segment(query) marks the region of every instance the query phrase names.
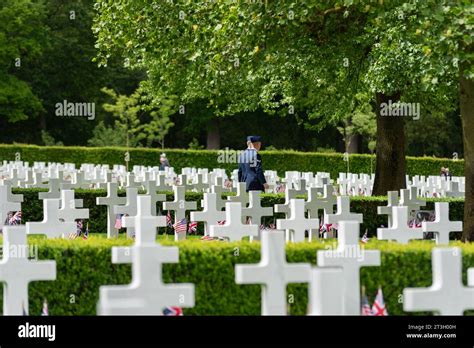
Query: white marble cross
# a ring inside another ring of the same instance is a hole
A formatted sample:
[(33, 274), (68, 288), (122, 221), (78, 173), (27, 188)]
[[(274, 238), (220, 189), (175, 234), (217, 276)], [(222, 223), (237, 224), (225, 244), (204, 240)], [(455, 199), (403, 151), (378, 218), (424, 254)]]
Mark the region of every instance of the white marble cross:
[(303, 199), (290, 199), (290, 216), (286, 219), (276, 219), (276, 226), (278, 230), (284, 229), (286, 232), (286, 241), (296, 242), (300, 242), (305, 241), (305, 232), (306, 230), (310, 231), (316, 229), (319, 231), (319, 219), (313, 219), (305, 217), (305, 203)]
[(388, 198), (388, 202), (387, 206), (378, 206), (377, 209), (377, 214), (382, 215), (388, 215), (388, 225), (389, 229), (393, 225), (392, 220), (392, 211), (393, 211), (392, 207), (397, 206), (399, 205), (398, 192), (399, 191), (388, 191), (387, 194)]
[(431, 222), (423, 221), (422, 224), (422, 228), (423, 232), (434, 232), (435, 234), (436, 244), (449, 244), (449, 236), (450, 232), (462, 232), (463, 228), (463, 222), (459, 221), (449, 221), (449, 202), (435, 202), (435, 221)]
[(288, 263), (286, 259), (285, 241), (284, 232), (276, 230), (263, 230), (261, 238), (261, 259), (260, 263), (247, 265), (239, 264), (235, 266), (235, 279), (237, 284), (262, 284), (262, 293), (261, 297), (262, 305), (262, 315), (287, 315), (287, 299), (286, 288), (289, 283), (309, 283), (311, 266), (309, 263)]
[[(186, 201), (185, 196), (185, 186), (173, 186), (174, 196), (174, 200), (171, 202), (163, 202), (163, 209), (166, 210), (174, 211), (175, 215), (174, 221), (175, 223), (182, 220), (185, 216), (186, 211), (191, 210), (197, 210), (197, 202), (193, 201)], [(175, 240), (182, 240), (186, 239), (186, 233), (177, 233), (175, 230)]]
[[(259, 225), (261, 224), (262, 217), (273, 216), (273, 207), (261, 207), (261, 200), (260, 191), (249, 191), (249, 206), (246, 208), (242, 208), (242, 214), (243, 218), (249, 217), (252, 224)], [(254, 239), (259, 239), (259, 235), (258, 237)]]
[(392, 207), (393, 210), (392, 215), (392, 226), (389, 228), (377, 228), (377, 238), (380, 240), (395, 240), (402, 244), (406, 244), (412, 239), (423, 239), (423, 232), (422, 228), (410, 227), (408, 225), (408, 207), (404, 206), (400, 206), (396, 207)]
[(200, 221), (204, 222), (204, 235), (208, 236), (210, 233), (210, 226), (216, 225), (218, 221), (225, 220), (225, 212), (223, 211), (217, 210), (216, 203), (216, 193), (204, 193), (203, 206), (203, 211), (190, 212), (190, 217), (191, 221), (199, 222)]
[(308, 288), (308, 295), (309, 299), (308, 304), (308, 315), (342, 315), (344, 312), (343, 304), (344, 290), (344, 278), (343, 269), (338, 267), (315, 267), (311, 269), (311, 276)]
[(48, 192), (39, 192), (39, 199), (59, 199), (60, 197), (60, 179), (56, 178), (50, 178), (48, 182), (48, 188), (49, 188)]
[(60, 220), (60, 211), (59, 209), (60, 199), (43, 199), (43, 213), (44, 217), (43, 221), (39, 222), (27, 222), (26, 225), (27, 234), (42, 234), (47, 236), (47, 238), (58, 238), (64, 236), (68, 236), (72, 233), (75, 233), (77, 229), (77, 226), (75, 222), (64, 222)]
[(402, 206), (407, 206), (409, 210), (409, 213), (414, 210), (418, 210), (426, 205), (426, 200), (418, 199), (417, 194), (418, 189), (414, 186), (413, 186), (409, 189), (404, 189), (400, 190), (400, 195), (401, 193), (399, 205)]
[[(216, 194), (216, 208), (219, 210), (221, 210), (225, 208), (225, 205), (226, 201), (222, 198), (222, 194), (224, 191), (222, 185), (212, 185), (210, 189), (210, 192)], [(222, 178), (218, 178), (216, 179), (220, 179)]]
[(291, 210), (290, 205), (291, 199), (292, 199), (296, 198), (297, 192), (297, 190), (292, 189), (287, 186), (286, 188), (285, 186), (285, 202), (282, 204), (275, 204), (274, 209), (275, 213), (284, 213), (287, 219), (289, 215)]
[(155, 244), (158, 227), (165, 227), (167, 223), (165, 216), (155, 216), (152, 211), (153, 206), (151, 197), (147, 195), (137, 196), (137, 211), (135, 216), (124, 217), (124, 227), (129, 228), (133, 228), (137, 231), (140, 230), (140, 233), (137, 234), (135, 238), (135, 245)]
[(136, 229), (135, 245), (131, 247), (112, 247), (113, 263), (132, 263), (132, 281), (129, 285), (100, 286), (100, 296), (96, 311), (100, 315), (163, 315), (164, 308), (169, 306), (194, 307), (194, 284), (167, 284), (162, 281), (162, 263), (179, 263), (179, 249), (175, 247), (165, 247), (156, 243), (156, 228), (163, 224), (162, 217), (151, 216), (151, 201), (149, 196), (138, 196), (139, 213), (136, 217), (124, 217), (124, 225), (128, 228), (133, 225)]
[[(463, 315), (464, 311), (474, 309), (474, 287), (465, 287), (462, 282), (462, 267), (461, 248), (432, 248), (432, 273), (433, 281), (431, 286), (427, 288), (405, 288), (403, 292), (403, 301), (404, 311), (411, 312), (424, 311), (435, 312), (441, 315)], [(468, 275), (471, 275), (473, 268), (468, 269)]]
[(246, 183), (239, 182), (237, 186), (237, 192), (235, 196), (228, 196), (228, 201), (233, 202), (240, 202), (242, 205), (242, 207), (246, 207), (249, 202), (249, 195), (247, 191), (246, 190)]
[(146, 191), (146, 195), (150, 196), (151, 198), (151, 207), (152, 215), (156, 216), (157, 214), (156, 205), (157, 207), (157, 202), (161, 202), (166, 201), (166, 194), (158, 194), (157, 191), (158, 187), (157, 189), (156, 181), (149, 181), (149, 180), (145, 182), (144, 187)]
[(318, 195), (319, 188), (311, 187), (308, 191), (308, 198), (305, 204), (305, 209), (308, 213), (308, 216), (312, 218), (318, 218), (318, 211), (323, 210), (325, 214), (333, 214), (334, 210), (334, 205), (337, 203), (336, 196), (333, 195), (334, 189), (333, 185), (325, 185), (323, 189), (324, 191), (323, 197), (319, 198)]
[(325, 212), (324, 219), (325, 224), (335, 224), (344, 221), (354, 221), (362, 223), (363, 219), (363, 214), (351, 213), (350, 210), (350, 198), (347, 196), (337, 196), (337, 210), (335, 214), (326, 214)]
[(163, 173), (158, 173), (156, 179), (156, 190), (162, 192), (168, 191), (172, 191), (172, 186), (168, 185), (166, 182), (166, 175)]
[(64, 183), (60, 184), (60, 188), (63, 189), (71, 189), (76, 188), (89, 189), (90, 187), (90, 182), (85, 181), (85, 173), (81, 171), (79, 171), (73, 173), (73, 179), (71, 183)]
[[(114, 214), (122, 214), (130, 216), (135, 216), (137, 212), (137, 204), (138, 188), (134, 187), (126, 187), (126, 205), (118, 205), (113, 207), (114, 210)], [(126, 229), (127, 233), (127, 237), (130, 238), (135, 234), (135, 230), (132, 226)]]
[(77, 219), (89, 219), (89, 209), (76, 209), (82, 207), (83, 203), (82, 199), (74, 199), (74, 190), (61, 190), (61, 207), (58, 214), (58, 217), (66, 222), (73, 222)]
[(360, 244), (359, 223), (355, 221), (341, 221), (339, 224), (337, 249), (333, 250), (321, 250), (317, 252), (317, 260), (318, 266), (324, 267), (328, 266), (333, 267), (341, 267), (343, 271), (344, 286), (343, 307), (345, 315), (360, 315), (360, 268), (368, 266), (379, 266), (381, 261), (380, 256), (380, 251), (376, 250), (366, 250)]
[(113, 183), (109, 182), (107, 185), (107, 197), (96, 197), (96, 205), (107, 205), (107, 238), (118, 238), (118, 231), (115, 227), (116, 216), (114, 212), (114, 206), (118, 205), (122, 205), (126, 204), (126, 197), (120, 197), (117, 195), (118, 183)]
[(56, 280), (56, 261), (32, 261), (28, 260), (29, 250), (26, 234), (25, 226), (5, 226), (3, 230), (4, 237), (3, 246), (3, 257), (0, 263), (0, 282), (4, 282), (3, 291), (3, 315), (23, 315), (24, 310), (28, 315), (28, 284), (33, 281)]
[(242, 223), (242, 206), (240, 202), (226, 202), (225, 219), (225, 225), (210, 225), (210, 237), (223, 237), (227, 238), (231, 241), (240, 241), (243, 237), (250, 236), (258, 237), (259, 229), (259, 225), (250, 225)]

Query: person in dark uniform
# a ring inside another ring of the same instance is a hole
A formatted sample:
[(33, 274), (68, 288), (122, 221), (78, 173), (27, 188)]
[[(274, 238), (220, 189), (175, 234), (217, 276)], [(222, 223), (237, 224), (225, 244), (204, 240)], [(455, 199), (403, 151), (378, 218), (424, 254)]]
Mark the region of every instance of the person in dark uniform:
[(247, 149), (239, 156), (238, 177), (239, 182), (246, 182), (246, 191), (255, 190), (264, 191), (268, 187), (263, 172), (261, 155), (257, 153), (261, 147), (261, 136), (247, 136)]

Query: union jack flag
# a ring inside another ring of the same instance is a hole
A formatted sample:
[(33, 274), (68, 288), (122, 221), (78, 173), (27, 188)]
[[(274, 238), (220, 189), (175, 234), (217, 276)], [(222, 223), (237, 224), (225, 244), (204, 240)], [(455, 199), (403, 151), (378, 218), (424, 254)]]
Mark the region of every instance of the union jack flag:
[(21, 211), (16, 211), (18, 212), (10, 212), (9, 214), (8, 225), (17, 225), (21, 224), (21, 221), (22, 215)]
[(174, 225), (173, 223), (173, 227), (176, 233), (186, 232), (187, 228), (187, 223), (186, 218), (184, 218), (179, 221), (177, 221)]
[(193, 221), (189, 223), (188, 231), (189, 233), (193, 233), (197, 231), (197, 227), (198, 223)]
[(388, 312), (385, 305), (383, 297), (382, 289), (380, 288), (379, 288), (374, 302), (372, 307), (372, 311), (374, 316), (388, 316)]
[(365, 244), (366, 243), (370, 240), (369, 239), (367, 235), (368, 234), (367, 229), (361, 240), (361, 242)]
[(183, 316), (183, 312), (181, 308), (180, 307), (176, 307), (172, 306), (173, 307), (165, 307), (165, 309), (163, 311), (163, 315), (166, 316)]
[(373, 314), (372, 310), (369, 304), (368, 297), (365, 295), (364, 294), (362, 298), (361, 311), (361, 315), (364, 316), (372, 316)]

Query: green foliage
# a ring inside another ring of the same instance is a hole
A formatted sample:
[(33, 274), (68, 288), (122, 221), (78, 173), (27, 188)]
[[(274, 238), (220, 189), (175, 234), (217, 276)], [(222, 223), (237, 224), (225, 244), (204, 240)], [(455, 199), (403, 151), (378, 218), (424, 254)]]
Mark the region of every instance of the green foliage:
[(21, 77), (21, 71), (29, 60), (33, 60), (40, 56), (44, 48), (46, 28), (43, 22), (45, 15), (45, 8), (42, 2), (27, 0), (3, 0), (0, 5), (0, 117), (5, 119), (9, 122), (17, 122), (36, 115), (43, 110), (41, 103), (33, 92), (31, 86)]
[(190, 143), (189, 142), (188, 149), (193, 150), (200, 150), (204, 149), (204, 146), (199, 144), (199, 141), (195, 138), (194, 137)]
[(119, 95), (113, 90), (105, 87), (101, 90), (113, 100), (114, 104), (107, 103), (103, 105), (105, 111), (112, 113), (116, 120), (114, 130), (121, 134), (126, 134), (126, 146), (136, 147), (140, 141), (144, 138), (144, 134), (141, 132), (142, 128), (138, 114), (141, 108), (139, 104), (139, 93), (135, 92), (129, 96), (123, 95)]
[(60, 141), (56, 142), (54, 138), (46, 131), (42, 130), (41, 132), (41, 136), (43, 144), (46, 146), (63, 146), (63, 143)]
[(113, 127), (109, 127), (105, 126), (104, 122), (100, 121), (93, 131), (93, 136), (87, 141), (90, 146), (98, 147), (115, 146), (120, 146), (125, 147), (127, 142), (125, 133), (120, 131)]
[[(57, 239), (49, 240), (29, 237), (29, 244), (37, 247), (40, 260), (55, 260), (57, 264), (57, 281), (32, 282), (29, 287), (30, 315), (40, 315), (43, 299), (47, 298), (51, 315), (96, 315), (96, 305), (99, 298), (99, 287), (105, 285), (128, 284), (131, 280), (131, 265), (119, 265), (111, 263), (111, 247), (130, 245), (130, 240), (108, 240), (92, 236), (88, 241), (78, 240), (71, 241)], [(183, 242), (161, 241), (165, 245), (179, 246), (179, 264), (167, 264), (163, 266), (163, 278), (166, 283), (177, 283), (190, 282), (195, 284), (195, 308), (184, 308), (185, 315), (260, 315), (260, 285), (236, 285), (234, 268), (236, 264), (247, 264), (260, 262), (260, 244), (245, 242), (203, 242), (199, 240), (188, 240)], [(399, 298), (405, 287), (426, 287), (432, 283), (431, 268), (431, 248), (435, 245), (431, 242), (412, 242), (407, 245), (372, 240), (364, 247), (368, 249), (379, 249), (381, 253), (381, 266), (361, 268), (361, 285), (365, 286), (370, 302), (374, 300), (378, 286), (382, 286), (387, 307), (390, 315), (406, 315)], [(334, 248), (336, 241), (327, 240), (324, 244), (320, 242), (289, 244), (286, 248), (288, 262), (307, 262), (315, 265), (317, 251)], [(307, 306), (307, 286), (302, 284), (290, 284), (287, 290), (289, 294), (293, 294), (295, 302), (290, 306), (290, 314), (295, 315), (305, 315)], [(474, 262), (474, 245), (453, 242), (453, 245), (461, 247), (463, 251), (463, 279), (466, 284), (466, 271)], [(71, 295), (74, 295), (75, 302), (71, 304)]]
[[(376, 229), (382, 225), (387, 225), (387, 217), (382, 215), (377, 215), (377, 206), (382, 206), (387, 204), (386, 197), (351, 197), (351, 211), (358, 213), (362, 213), (365, 218), (360, 230), (367, 230), (370, 237), (376, 235)], [(76, 198), (83, 199), (84, 207), (89, 209), (89, 227), (91, 233), (105, 233), (107, 228), (106, 206), (96, 205), (96, 198), (106, 196), (106, 190), (76, 190)], [(38, 199), (38, 192), (45, 191), (40, 189), (14, 189), (14, 193), (20, 193), (24, 195), (24, 202), (22, 206), (22, 215), (24, 221), (41, 221), (43, 218), (43, 208), (42, 201)], [(463, 217), (464, 201), (461, 199), (427, 199), (427, 210), (434, 210), (434, 201), (446, 201), (450, 202), (450, 216), (451, 220), (462, 221)], [(262, 205), (272, 207), (276, 204), (284, 204), (284, 194), (262, 194)], [(187, 192), (185, 198), (189, 201), (196, 201), (198, 208), (203, 197), (202, 193)], [(266, 217), (263, 221), (267, 226), (278, 218), (285, 218), (282, 214), (275, 213), (273, 217)], [(170, 228), (162, 228), (159, 233), (174, 233)], [(173, 192), (166, 192), (168, 202), (173, 200)], [(201, 222), (198, 225), (198, 234), (203, 234), (203, 226)], [(118, 194), (122, 197), (126, 193), (122, 191)], [(227, 193), (222, 196), (232, 195), (232, 193)], [(306, 196), (300, 196), (302, 199)], [(156, 206), (160, 209), (160, 205)]]

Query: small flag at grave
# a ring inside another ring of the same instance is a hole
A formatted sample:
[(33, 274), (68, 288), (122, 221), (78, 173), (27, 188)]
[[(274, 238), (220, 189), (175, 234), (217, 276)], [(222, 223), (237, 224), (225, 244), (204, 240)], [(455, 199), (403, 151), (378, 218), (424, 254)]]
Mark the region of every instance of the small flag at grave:
[(218, 225), (224, 225), (226, 221), (227, 220), (219, 220), (221, 221), (217, 221)]
[(22, 215), (21, 211), (16, 211), (18, 212), (10, 212), (8, 216), (9, 216), (7, 225), (17, 225), (21, 224), (21, 215)]
[(388, 316), (388, 312), (385, 305), (383, 297), (382, 289), (380, 288), (379, 288), (373, 305), (372, 310), (374, 316)]
[(181, 308), (180, 307), (176, 307), (172, 306), (173, 307), (166, 307), (163, 311), (163, 315), (166, 316), (183, 316), (183, 312)]
[(114, 228), (119, 229), (123, 228), (122, 227), (122, 218), (123, 214), (116, 214), (116, 216)]
[(167, 217), (167, 225), (170, 227), (174, 226), (172, 224), (172, 220), (171, 215), (169, 209), (168, 211), (166, 219)]
[(369, 241), (368, 235), (366, 234), (368, 234), (367, 230), (366, 230), (361, 240), (361, 242), (365, 244), (366, 243)]
[(189, 233), (195, 233), (197, 231), (197, 227), (198, 223), (194, 221), (193, 221), (191, 222), (190, 222), (188, 230)]
[(361, 315), (364, 316), (372, 316), (373, 314), (370, 306), (368, 300), (368, 298), (365, 294), (362, 299), (362, 304)]
[(42, 311), (41, 316), (49, 316), (49, 312), (47, 300), (45, 299), (43, 303)]
[(184, 218), (174, 224), (173, 227), (176, 233), (186, 232), (187, 227), (187, 223), (186, 218)]
[(89, 235), (89, 225), (87, 221), (86, 229), (84, 233), (83, 238), (85, 240), (87, 240)]

